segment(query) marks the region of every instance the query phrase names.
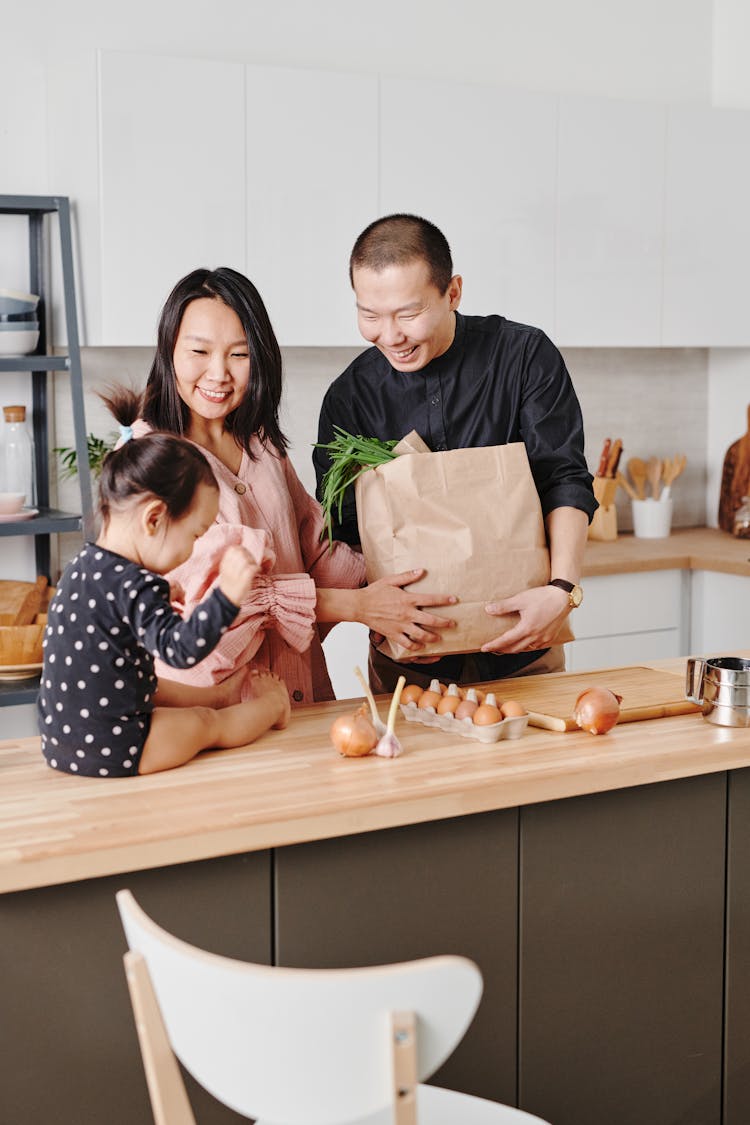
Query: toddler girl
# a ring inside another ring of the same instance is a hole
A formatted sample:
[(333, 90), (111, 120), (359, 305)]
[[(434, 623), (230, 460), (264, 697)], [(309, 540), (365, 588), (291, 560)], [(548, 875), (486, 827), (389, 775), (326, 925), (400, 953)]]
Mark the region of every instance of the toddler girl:
[(252, 673), (253, 699), (235, 703), (246, 669), (216, 687), (197, 688), (155, 677), (154, 658), (176, 668), (191, 668), (213, 649), (251, 591), (258, 567), (244, 547), (229, 547), (221, 560), (218, 584), (185, 621), (170, 606), (170, 587), (162, 576), (189, 558), (195, 541), (214, 523), (218, 512), (219, 490), (208, 461), (196, 446), (173, 435), (155, 432), (132, 441), (123, 419), (137, 409), (137, 398), (126, 393), (107, 402), (120, 422), (126, 441), (105, 458), (100, 483), (101, 533), (95, 543), (87, 543), (65, 570), (49, 610), (38, 712), (43, 754), (51, 767), (93, 777), (121, 777), (154, 772), (184, 764), (203, 749), (236, 747), (249, 743), (271, 727), (285, 727), (290, 714), (285, 684), (273, 673)]

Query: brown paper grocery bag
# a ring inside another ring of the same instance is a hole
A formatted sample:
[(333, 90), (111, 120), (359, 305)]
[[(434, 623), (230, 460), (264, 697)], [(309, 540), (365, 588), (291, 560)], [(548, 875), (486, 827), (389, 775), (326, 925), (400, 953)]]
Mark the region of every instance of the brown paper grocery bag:
[[(505, 632), (518, 620), (515, 614), (497, 618), (486, 613), (485, 604), (549, 582), (550, 564), (541, 507), (523, 443), (432, 452), (414, 431), (394, 448), (399, 457), (360, 475), (355, 486), (360, 538), (369, 581), (417, 567), (425, 567), (428, 574), (408, 589), (457, 595), (459, 604), (431, 611), (457, 622), (456, 628), (445, 631), (442, 639), (421, 649), (420, 655), (478, 652), (482, 645)], [(386, 639), (379, 649), (394, 660), (414, 659), (410, 652)], [(573, 639), (567, 623), (555, 643)]]

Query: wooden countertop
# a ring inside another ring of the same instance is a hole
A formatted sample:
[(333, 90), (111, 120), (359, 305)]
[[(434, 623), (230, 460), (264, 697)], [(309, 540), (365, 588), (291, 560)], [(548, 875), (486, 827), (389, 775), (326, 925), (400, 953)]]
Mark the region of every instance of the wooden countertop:
[(737, 538), (726, 532), (709, 528), (674, 529), (670, 536), (664, 539), (642, 539), (630, 534), (623, 534), (613, 541), (587, 541), (583, 570), (584, 577), (656, 570), (676, 569), (706, 570), (750, 577), (750, 540)]
[[(719, 728), (696, 714), (621, 725), (602, 737), (577, 732), (564, 734), (530, 728), (521, 739), (487, 745), (407, 722), (400, 717), (396, 728), (406, 750), (399, 759), (342, 759), (330, 747), (327, 733), (334, 716), (352, 708), (343, 701), (298, 709), (287, 732), (270, 732), (246, 749), (203, 754), (187, 766), (161, 774), (122, 780), (78, 778), (53, 771), (42, 760), (37, 737), (0, 742), (0, 893), (410, 824), (743, 767), (750, 765), (750, 729)], [(685, 660), (657, 662), (652, 666), (684, 676)]]

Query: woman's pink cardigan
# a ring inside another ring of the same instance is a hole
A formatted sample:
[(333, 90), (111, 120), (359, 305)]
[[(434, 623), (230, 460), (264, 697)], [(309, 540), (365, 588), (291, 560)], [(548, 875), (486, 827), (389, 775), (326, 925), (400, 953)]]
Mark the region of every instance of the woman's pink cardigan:
[[(166, 577), (185, 591), (184, 616), (188, 616), (216, 581), (221, 553), (232, 543), (244, 544), (263, 566), (250, 597), (214, 651), (190, 670), (175, 670), (157, 662), (157, 675), (201, 686), (221, 681), (239, 667), (250, 664), (271, 669), (286, 682), (293, 705), (334, 698), (315, 617), (316, 588), (357, 588), (365, 583), (365, 567), (361, 555), (339, 542), (329, 551), (327, 536), (322, 542), (323, 516), (319, 503), (305, 491), (288, 457), (282, 457), (271, 447), (265, 449), (255, 436), (251, 445), (256, 461), (244, 453), (237, 475), (201, 445), (219, 484), (220, 506), (216, 524), (197, 542), (192, 557)], [(136, 437), (149, 431), (145, 423), (137, 422), (133, 428)]]

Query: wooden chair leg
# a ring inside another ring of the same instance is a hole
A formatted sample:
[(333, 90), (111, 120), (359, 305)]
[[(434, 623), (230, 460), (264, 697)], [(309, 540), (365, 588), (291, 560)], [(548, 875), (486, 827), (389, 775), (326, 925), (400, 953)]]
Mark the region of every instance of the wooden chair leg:
[(141, 954), (130, 951), (124, 955), (125, 970), (154, 1118), (156, 1125), (196, 1125), (177, 1061), (170, 1044), (145, 960)]
[(391, 1017), (391, 1034), (393, 1069), (394, 1103), (394, 1125), (417, 1125), (416, 1091), (417, 1087), (416, 1020), (414, 1012), (392, 1012)]

